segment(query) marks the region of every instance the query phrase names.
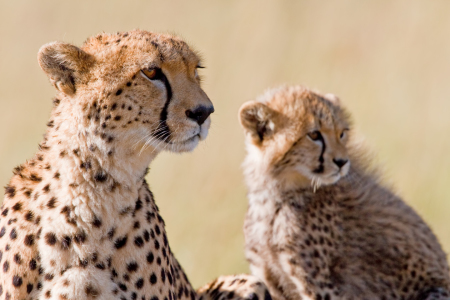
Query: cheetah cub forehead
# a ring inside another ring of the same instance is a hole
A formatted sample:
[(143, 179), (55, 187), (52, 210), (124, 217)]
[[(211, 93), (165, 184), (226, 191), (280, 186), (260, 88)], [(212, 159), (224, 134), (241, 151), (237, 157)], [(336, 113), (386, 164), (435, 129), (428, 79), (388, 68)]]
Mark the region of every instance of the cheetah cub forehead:
[(77, 119), (79, 128), (84, 127), (87, 132), (95, 132), (106, 141), (116, 141), (120, 138), (121, 144), (144, 150), (149, 149), (153, 151), (168, 150), (176, 152), (192, 151), (200, 141), (206, 138), (210, 124), (209, 116), (214, 110), (212, 103), (201, 88), (198, 70), (202, 65), (199, 56), (181, 39), (172, 35), (159, 34), (138, 30), (114, 34), (103, 33), (90, 38), (80, 47), (65, 43), (57, 42), (46, 44), (40, 50), (38, 56), (39, 64), (59, 92), (55, 117), (69, 114)]
[(249, 166), (258, 167), (258, 171), (263, 171), (298, 185), (312, 185), (314, 189), (321, 185), (328, 185), (333, 184), (348, 173), (350, 165), (348, 150), (348, 142), (350, 130), (350, 124), (348, 114), (341, 106), (338, 98), (332, 94), (323, 95), (300, 86), (287, 86), (270, 90), (255, 100), (246, 103), (240, 108), (239, 119), (244, 129), (248, 154), (243, 166), (248, 172)]

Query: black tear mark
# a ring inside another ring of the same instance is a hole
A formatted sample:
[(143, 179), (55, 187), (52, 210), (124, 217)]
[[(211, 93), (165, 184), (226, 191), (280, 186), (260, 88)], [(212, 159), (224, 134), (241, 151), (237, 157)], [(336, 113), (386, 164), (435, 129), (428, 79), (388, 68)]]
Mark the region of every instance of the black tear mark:
[(324, 153), (326, 149), (326, 144), (324, 139), (322, 135), (321, 136), (320, 134), (318, 139), (321, 141), (322, 145), (322, 149), (321, 153), (319, 157), (319, 166), (315, 169), (312, 171), (315, 173), (323, 173), (324, 171)]

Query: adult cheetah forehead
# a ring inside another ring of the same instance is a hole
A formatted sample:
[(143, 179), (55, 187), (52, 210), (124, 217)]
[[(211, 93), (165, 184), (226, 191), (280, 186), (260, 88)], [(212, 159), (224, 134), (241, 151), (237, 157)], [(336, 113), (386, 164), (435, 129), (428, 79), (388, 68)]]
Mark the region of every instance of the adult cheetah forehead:
[(137, 58), (141, 55), (150, 54), (161, 63), (171, 61), (182, 60), (184, 63), (200, 65), (200, 56), (185, 42), (180, 38), (176, 36), (168, 34), (154, 33), (141, 30), (134, 30), (126, 32), (120, 32), (113, 34), (105, 33), (101, 33), (86, 40), (81, 48), (86, 52), (91, 54), (100, 59), (113, 56), (119, 56), (129, 58)]

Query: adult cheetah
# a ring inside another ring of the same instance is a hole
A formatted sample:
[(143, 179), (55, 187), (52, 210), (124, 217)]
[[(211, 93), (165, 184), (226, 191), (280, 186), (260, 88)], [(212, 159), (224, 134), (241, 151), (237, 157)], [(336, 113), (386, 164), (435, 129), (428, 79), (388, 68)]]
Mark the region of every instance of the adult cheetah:
[[(100, 34), (87, 40), (81, 48), (68, 44), (56, 42), (42, 46), (38, 55), (39, 64), (58, 91), (46, 133), (37, 153), (33, 158), (15, 169), (13, 177), (7, 186), (0, 217), (0, 299), (11, 300), (33, 299), (78, 300), (82, 299), (159, 300), (196, 299), (196, 294), (170, 249), (163, 221), (145, 179), (148, 164), (163, 150), (177, 152), (190, 151), (207, 136), (213, 105), (201, 88), (197, 69), (201, 67), (200, 60), (187, 44), (177, 37), (137, 30), (116, 34)], [(254, 285), (237, 287), (233, 298), (263, 297), (266, 289), (249, 276), (242, 276), (253, 281)], [(204, 291), (204, 299), (230, 295), (230, 291), (220, 289)], [(223, 283), (232, 281), (234, 277), (224, 277)]]
[(293, 86), (270, 90), (258, 99), (243, 105), (240, 112), (240, 119), (245, 131), (248, 154), (244, 162), (245, 176), (249, 192), (249, 207), (245, 222), (246, 255), (251, 265), (252, 273), (263, 279), (275, 299), (315, 299), (319, 300), (346, 299), (449, 299), (450, 279), (446, 256), (431, 230), (417, 214), (397, 196), (380, 184), (376, 175), (368, 168), (362, 152), (351, 139), (352, 133), (348, 115), (334, 95), (322, 95), (300, 86)]

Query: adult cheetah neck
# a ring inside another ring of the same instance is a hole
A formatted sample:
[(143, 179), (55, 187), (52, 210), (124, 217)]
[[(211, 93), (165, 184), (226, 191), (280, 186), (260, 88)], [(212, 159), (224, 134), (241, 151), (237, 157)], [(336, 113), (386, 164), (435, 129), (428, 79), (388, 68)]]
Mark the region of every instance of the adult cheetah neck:
[[(58, 203), (75, 206), (84, 205), (92, 209), (107, 206), (109, 210), (122, 210), (124, 206), (132, 205), (138, 196), (138, 190), (142, 187), (149, 164), (157, 154), (157, 151), (148, 151), (139, 155), (139, 149), (134, 149), (127, 138), (114, 134), (113, 130), (103, 128), (95, 119), (100, 103), (96, 102), (88, 104), (82, 99), (73, 99), (59, 95), (54, 101), (55, 105), (43, 140), (35, 157), (16, 169), (16, 175), (12, 180), (10, 186), (23, 186), (35, 198), (49, 200), (45, 197), (40, 197), (51, 189)], [(72, 203), (61, 203), (68, 200)], [(63, 195), (72, 195), (69, 198)], [(39, 188), (43, 191), (34, 190)]]

